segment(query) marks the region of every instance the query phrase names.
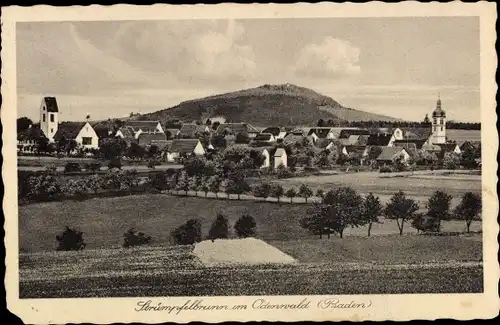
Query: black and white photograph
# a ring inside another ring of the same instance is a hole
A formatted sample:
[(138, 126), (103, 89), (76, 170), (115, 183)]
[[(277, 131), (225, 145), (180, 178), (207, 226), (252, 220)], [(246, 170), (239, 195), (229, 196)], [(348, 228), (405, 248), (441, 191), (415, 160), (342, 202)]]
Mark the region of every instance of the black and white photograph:
[[(19, 299), (115, 298), (153, 297), (134, 302), (135, 312), (162, 309), (156, 297), (192, 297), (183, 309), (218, 309), (199, 297), (257, 297), (246, 304), (229, 309), (308, 309), (308, 298), (299, 299), (293, 306), (274, 302), (266, 296), (330, 296), (316, 308), (369, 308), (374, 300), (369, 295), (485, 294), (484, 231), (486, 222), (497, 224), (496, 191), (489, 187), (495, 171), (483, 169), (483, 162), (496, 156), (497, 134), (485, 138), (485, 120), (494, 131), (494, 107), (483, 107), (480, 16), (411, 16), (407, 17), (253, 17), (79, 20), (21, 21), (15, 22), (15, 75), (15, 107), (7, 107), (16, 118), (15, 166), (17, 177), (17, 253)], [(485, 214), (485, 188), (494, 207)]]

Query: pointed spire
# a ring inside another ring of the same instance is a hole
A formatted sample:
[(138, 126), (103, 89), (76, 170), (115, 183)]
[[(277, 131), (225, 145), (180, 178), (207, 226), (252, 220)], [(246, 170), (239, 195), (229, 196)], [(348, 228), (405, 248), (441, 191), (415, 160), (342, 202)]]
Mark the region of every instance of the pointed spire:
[(438, 98), (437, 102), (436, 109), (439, 110), (441, 109), (441, 105), (440, 92), (438, 92)]

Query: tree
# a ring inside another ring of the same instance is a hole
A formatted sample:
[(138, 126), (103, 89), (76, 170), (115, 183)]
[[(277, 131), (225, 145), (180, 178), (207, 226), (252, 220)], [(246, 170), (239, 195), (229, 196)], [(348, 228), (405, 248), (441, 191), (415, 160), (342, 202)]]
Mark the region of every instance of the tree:
[(296, 192), (295, 188), (291, 187), (293, 188), (289, 188), (285, 193), (285, 196), (289, 198), (290, 198), (290, 202), (292, 203), (293, 202), (293, 198), (297, 196), (297, 192)]
[(275, 184), (271, 186), (270, 191), (270, 196), (272, 197), (276, 197), (278, 201), (279, 202), (280, 202), (280, 198), (284, 195), (284, 190), (282, 186), (278, 184)]
[(201, 242), (201, 222), (197, 219), (190, 219), (184, 224), (180, 226), (171, 232), (171, 236), (175, 244), (180, 245), (191, 245), (197, 242)]
[(476, 158), (479, 158), (476, 153), (476, 149), (472, 143), (468, 142), (464, 143), (461, 150), (461, 154), (460, 165), (461, 165), (465, 168), (470, 169), (475, 168), (477, 167)]
[(235, 142), (237, 144), (246, 144), (250, 143), (250, 138), (247, 133), (239, 133), (236, 135)]
[(327, 226), (328, 212), (327, 206), (318, 204), (315, 204), (314, 208), (305, 216), (301, 218), (299, 222), (301, 227), (308, 230), (315, 235), (319, 235), (320, 240), (324, 234), (327, 234), (329, 239), (331, 233), (334, 231)]
[(428, 116), (428, 114), (426, 114), (424, 119), (423, 122), (425, 124), (430, 124), (430, 120)]
[(146, 235), (142, 232), (136, 232), (138, 231), (133, 228), (131, 228), (123, 235), (124, 239), (123, 247), (127, 248), (137, 246), (149, 244), (151, 241), (152, 237)]
[(379, 223), (379, 217), (382, 213), (383, 208), (380, 202), (379, 197), (375, 196), (370, 192), (363, 201), (362, 213), (361, 215), (363, 222), (368, 224), (368, 237), (371, 233), (372, 226), (374, 222)]
[(214, 175), (214, 176), (209, 177), (208, 181), (208, 185), (209, 191), (214, 192), (217, 199), (220, 185), (220, 179), (218, 176)]
[(175, 189), (178, 191), (183, 190), (181, 191), (185, 191), (185, 195), (189, 194), (188, 193), (189, 187), (189, 182), (190, 180), (188, 174), (184, 171), (182, 171), (177, 179), (176, 185)]
[(320, 127), (324, 127), (325, 125), (325, 121), (323, 119), (319, 119), (317, 123), (317, 126)]
[(206, 176), (202, 178), (197, 190), (198, 190), (205, 193), (205, 197), (207, 197), (209, 190), (210, 192), (209, 181), (209, 177)]
[(237, 197), (239, 201), (240, 199), (240, 195), (250, 190), (249, 186), (247, 182), (241, 174), (242, 173), (235, 173), (231, 175), (230, 175), (229, 179), (222, 183), (222, 187), (224, 187), (225, 191), (228, 195), (233, 194), (237, 194)]
[(204, 175), (205, 167), (207, 163), (207, 161), (205, 157), (201, 156), (192, 156), (185, 160), (184, 161), (184, 169), (187, 173), (189, 176), (200, 175)]
[(101, 142), (99, 147), (100, 153), (103, 158), (107, 160), (111, 160), (117, 158), (121, 158), (124, 152), (127, 147), (127, 143), (123, 139), (117, 138), (104, 138)]
[(42, 153), (46, 153), (51, 152), (50, 149), (49, 140), (44, 136), (40, 136), (37, 140), (37, 147), (36, 149), (39, 154)]
[(154, 158), (157, 157), (160, 152), (160, 151), (157, 145), (150, 145), (148, 149), (148, 155), (150, 158)]
[(458, 167), (460, 163), (460, 156), (452, 152), (446, 152), (444, 155), (442, 163), (444, 168), (447, 169), (454, 170)]
[(316, 192), (316, 196), (322, 199), (320, 200), (323, 202), (325, 194), (324, 190), (322, 189), (318, 189)]
[(454, 209), (454, 214), (457, 218), (465, 220), (468, 234), (470, 231), (470, 226), (473, 220), (476, 219), (481, 212), (482, 206), (481, 195), (471, 192), (466, 192), (462, 197), (462, 199), (458, 206)]
[(18, 133), (26, 130), (33, 124), (32, 120), (26, 117), (21, 117), (17, 119), (17, 131)]
[(252, 216), (248, 214), (244, 214), (237, 220), (234, 226), (234, 228), (238, 236), (238, 237), (243, 238), (251, 237), (255, 235), (256, 233), (256, 224), (255, 220)]
[(441, 226), (441, 220), (445, 220), (448, 219), (450, 212), (449, 213), (451, 199), (452, 199), (451, 195), (439, 190), (435, 191), (428, 201), (428, 210), (427, 215), (430, 217), (435, 219), (437, 223), (437, 230), (439, 233)]
[(327, 208), (322, 211), (327, 213), (326, 218), (326, 226), (335, 232), (339, 234), (341, 239), (343, 236), (344, 229), (349, 226), (353, 227), (357, 227), (363, 224), (362, 215), (363, 198), (361, 196), (357, 191), (350, 187), (340, 187), (336, 189), (328, 191), (325, 195), (323, 202)]
[(267, 199), (268, 196), (269, 198), (271, 186), (267, 183), (261, 183), (253, 188), (253, 195), (256, 197), (261, 197), (265, 199)]
[(403, 234), (404, 222), (411, 219), (413, 215), (419, 208), (418, 204), (412, 199), (406, 197), (403, 191), (399, 191), (399, 192), (393, 195), (390, 200), (386, 205), (384, 213), (390, 219), (395, 219), (397, 223), (400, 234), (401, 235)]
[(61, 235), (56, 235), (56, 239), (58, 243), (56, 250), (61, 251), (75, 251), (82, 250), (87, 246), (84, 242), (83, 236), (83, 232), (69, 228), (67, 225), (65, 229)]
[(69, 155), (70, 155), (76, 148), (77, 150), (78, 144), (75, 139), (69, 139), (66, 144), (65, 147), (66, 154)]
[(131, 158), (134, 159), (142, 159), (144, 158), (146, 153), (146, 149), (142, 146), (137, 143), (133, 142), (132, 142), (128, 148), (126, 155)]
[(313, 194), (312, 190), (306, 185), (304, 184), (302, 184), (299, 189), (298, 196), (304, 198), (306, 203), (307, 203), (308, 198), (312, 196)]
[(210, 229), (209, 231), (208, 238), (212, 240), (212, 241), (216, 239), (227, 239), (229, 230), (228, 222), (227, 218), (223, 215), (222, 214), (218, 214), (216, 218), (212, 224)]

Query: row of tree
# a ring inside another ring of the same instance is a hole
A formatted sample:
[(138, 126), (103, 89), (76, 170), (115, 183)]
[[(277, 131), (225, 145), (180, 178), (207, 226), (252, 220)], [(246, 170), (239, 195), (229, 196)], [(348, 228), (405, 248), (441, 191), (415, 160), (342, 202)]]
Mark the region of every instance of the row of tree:
[(383, 205), (378, 197), (370, 193), (364, 198), (356, 191), (349, 187), (341, 187), (328, 191), (323, 195), (321, 203), (315, 205), (309, 213), (300, 220), (300, 225), (314, 234), (319, 236), (337, 234), (342, 238), (344, 230), (348, 227), (358, 227), (368, 225), (368, 236), (370, 236), (373, 223), (380, 223), (380, 217), (383, 216), (396, 221), (401, 236), (403, 232), (405, 223), (411, 222), (411, 225), (419, 231), (441, 231), (441, 221), (456, 218), (466, 221), (467, 232), (470, 232), (470, 226), (473, 220), (479, 217), (481, 210), (481, 198), (477, 193), (468, 192), (464, 194), (460, 203), (454, 210), (450, 212), (450, 204), (452, 197), (443, 191), (436, 191), (428, 200), (426, 214), (418, 213), (420, 207), (416, 201), (406, 196), (404, 192), (400, 191), (392, 196), (389, 202)]
[[(412, 121), (377, 121), (373, 120), (365, 121), (350, 121), (327, 119), (329, 120), (319, 119), (316, 126), (320, 127), (355, 127), (367, 129), (376, 128), (387, 128), (408, 127), (412, 127), (417, 128), (424, 127), (431, 128), (431, 122), (427, 115), (422, 122)], [(461, 122), (447, 121), (446, 126), (450, 129), (476, 130), (480, 130), (481, 126), (481, 123), (467, 122)]]

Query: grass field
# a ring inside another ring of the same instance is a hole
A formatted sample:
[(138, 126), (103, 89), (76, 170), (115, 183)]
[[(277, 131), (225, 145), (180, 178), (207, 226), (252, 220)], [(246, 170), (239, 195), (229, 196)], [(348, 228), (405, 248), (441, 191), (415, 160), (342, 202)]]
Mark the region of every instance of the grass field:
[(324, 175), (301, 177), (277, 180), (276, 183), (280, 183), (285, 187), (300, 187), (300, 185), (305, 184), (316, 190), (321, 188), (326, 190), (331, 187), (346, 186), (350, 186), (363, 193), (372, 192), (378, 194), (391, 195), (404, 188), (407, 195), (422, 196), (431, 196), (435, 190), (443, 190), (452, 195), (457, 197), (468, 191), (481, 192), (481, 183), (479, 175), (462, 175), (455, 177), (447, 176), (427, 176), (393, 177), (389, 178), (385, 177), (380, 177), (380, 173), (376, 172), (359, 172), (357, 173), (348, 173), (332, 175)]
[[(355, 294), (429, 293), (482, 292), (482, 264), (476, 261), (461, 263), (445, 260), (435, 264), (421, 261), (418, 265), (408, 264), (395, 264), (395, 260), (380, 259), (375, 263), (361, 262), (352, 255), (346, 257), (333, 254), (319, 258), (322, 263), (303, 262), (297, 265), (281, 266), (231, 267), (206, 268), (191, 253), (192, 246), (177, 246), (173, 247), (149, 247), (145, 248), (89, 250), (78, 252), (49, 252), (20, 254), (20, 298), (79, 297), (172, 296), (255, 295)], [(375, 247), (382, 247), (385, 252), (382, 256), (391, 256), (392, 247), (375, 242)], [(440, 245), (442, 237), (434, 237), (430, 240), (436, 248)], [(414, 245), (424, 236), (411, 236), (419, 239), (413, 240)], [(394, 242), (403, 243), (403, 237)], [(409, 253), (419, 255), (418, 250)], [(318, 247), (324, 252), (325, 247)], [(369, 238), (372, 242), (378, 239)]]
[[(137, 195), (107, 198), (96, 198), (83, 201), (66, 201), (23, 205), (19, 207), (19, 232), (20, 248), (22, 252), (53, 251), (56, 245), (55, 237), (67, 226), (76, 228), (84, 232), (84, 238), (88, 249), (120, 247), (123, 242), (123, 235), (131, 226), (153, 237), (154, 244), (165, 244), (169, 242), (169, 235), (172, 230), (190, 218), (198, 218), (202, 220), (203, 234), (207, 234), (211, 223), (219, 212), (227, 216), (231, 226), (242, 214), (249, 213), (257, 220), (257, 237), (267, 241), (280, 241), (316, 238), (299, 226), (299, 219), (308, 213), (310, 206), (305, 204), (280, 204), (269, 202), (262, 202), (208, 199), (189, 197), (178, 197), (158, 194), (160, 195)], [(385, 235), (398, 233), (397, 225), (392, 220), (385, 220), (383, 224), (373, 224), (372, 235)], [(466, 222), (460, 221), (443, 222), (443, 231), (464, 231)], [(366, 227), (345, 229), (345, 237), (354, 236), (366, 236), (367, 231)], [(481, 230), (481, 222), (472, 222), (471, 231)], [(416, 232), (408, 223), (405, 227), (405, 232)]]

